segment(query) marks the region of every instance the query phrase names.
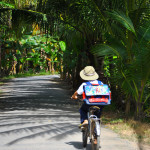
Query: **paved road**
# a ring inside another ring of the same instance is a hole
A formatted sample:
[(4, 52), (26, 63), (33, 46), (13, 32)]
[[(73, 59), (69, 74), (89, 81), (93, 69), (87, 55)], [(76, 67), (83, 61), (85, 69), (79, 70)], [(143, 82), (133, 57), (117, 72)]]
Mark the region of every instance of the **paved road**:
[[(82, 150), (82, 139), (80, 130), (78, 129), (79, 119), (78, 106), (73, 104), (75, 102), (70, 100), (71, 93), (70, 92), (70, 88), (67, 84), (60, 83), (59, 76), (55, 75), (51, 75), (47, 76), (42, 76), (22, 78), (13, 79), (8, 82), (4, 85), (0, 87), (3, 92), (0, 96), (0, 150)], [(141, 149), (135, 144), (129, 141), (122, 139), (115, 133), (108, 129), (103, 126), (102, 128), (101, 141), (101, 150), (136, 150)], [(88, 144), (86, 150), (91, 150), (90, 142)]]

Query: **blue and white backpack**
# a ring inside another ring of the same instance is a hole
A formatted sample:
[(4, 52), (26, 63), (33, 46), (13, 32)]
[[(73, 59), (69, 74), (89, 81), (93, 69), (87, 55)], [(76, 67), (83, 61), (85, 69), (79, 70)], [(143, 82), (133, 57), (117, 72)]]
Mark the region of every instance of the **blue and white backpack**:
[(84, 85), (83, 100), (89, 105), (107, 105), (111, 104), (111, 93), (110, 89), (107, 84), (102, 84), (101, 81), (98, 81), (98, 84), (93, 84), (89, 82), (86, 82), (86, 85)]

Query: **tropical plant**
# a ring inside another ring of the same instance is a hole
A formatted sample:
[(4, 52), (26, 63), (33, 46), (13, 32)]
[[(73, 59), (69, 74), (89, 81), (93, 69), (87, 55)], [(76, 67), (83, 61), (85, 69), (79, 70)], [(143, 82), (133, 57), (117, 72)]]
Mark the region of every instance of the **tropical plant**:
[[(149, 64), (148, 58), (149, 54), (149, 0), (132, 0), (128, 1), (120, 0), (119, 1), (113, 0), (49, 0), (32, 1), (26, 0), (2, 0), (0, 3), (0, 22), (2, 26), (6, 26), (6, 30), (4, 29), (1, 30), (5, 37), (1, 43), (6, 43), (6, 41), (12, 41), (16, 45), (10, 50), (10, 54), (14, 57), (10, 59), (14, 62), (17, 61), (17, 66), (21, 65), (27, 67), (33, 63), (34, 69), (37, 66), (43, 66), (48, 63), (53, 67), (59, 66), (63, 71), (65, 76), (71, 77), (75, 85), (79, 79), (78, 73), (84, 66), (89, 65), (95, 66), (98, 72), (102, 71), (103, 64), (107, 65), (106, 69), (108, 75), (109, 73), (111, 88), (115, 91), (112, 95), (116, 92), (116, 88), (121, 90), (127, 99), (134, 98), (136, 104), (137, 116), (140, 116), (141, 105), (149, 99), (149, 95), (144, 90), (149, 78), (149, 72), (147, 68)], [(24, 34), (30, 35), (29, 40), (26, 39), (22, 39)], [(94, 45), (96, 56), (90, 51)], [(8, 56), (4, 50), (3, 46), (0, 46), (4, 55)], [(62, 45), (66, 45), (64, 51)], [(102, 57), (97, 58), (97, 54)], [(64, 40), (63, 44), (59, 42)], [(55, 38), (55, 42), (51, 40)], [(59, 61), (62, 67), (58, 64)], [(107, 58), (107, 63), (105, 58), (103, 57)]]
[[(145, 12), (148, 11), (149, 7), (148, 6), (144, 9), (145, 8), (139, 8), (139, 10), (136, 10), (134, 15), (138, 15), (139, 19), (140, 19), (136, 25), (132, 12), (128, 15), (124, 13), (119, 11), (115, 11), (107, 12), (107, 13), (111, 18), (113, 21), (112, 28), (114, 32), (115, 30), (117, 34), (112, 36), (108, 36), (107, 40), (107, 44), (101, 44), (97, 45), (93, 48), (93, 52), (97, 55), (102, 56), (108, 55), (109, 56), (117, 56), (117, 61), (115, 62), (116, 68), (115, 72), (114, 74), (116, 79), (116, 83), (114, 84), (120, 85), (121, 82), (122, 88), (127, 96), (128, 99), (130, 95), (134, 98), (136, 106), (136, 115), (137, 117), (141, 117), (142, 113), (142, 107), (150, 95), (147, 95), (147, 97), (145, 100), (143, 97), (144, 90), (147, 82), (150, 76), (150, 72), (149, 68), (150, 62), (149, 63), (150, 50), (149, 52), (150, 47), (149, 43), (150, 39), (149, 37), (150, 33), (150, 25), (149, 27), (150, 21), (145, 18), (149, 16), (149, 14)], [(141, 9), (143, 9), (142, 13)], [(128, 16), (131, 15), (131, 17)], [(116, 27), (117, 24), (117, 29)]]

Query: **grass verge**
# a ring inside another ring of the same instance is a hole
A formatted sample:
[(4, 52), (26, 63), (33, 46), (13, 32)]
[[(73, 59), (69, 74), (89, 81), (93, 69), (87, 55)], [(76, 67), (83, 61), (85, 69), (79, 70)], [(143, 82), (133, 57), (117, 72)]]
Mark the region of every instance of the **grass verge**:
[[(47, 75), (53, 75), (49, 72), (43, 71), (44, 72), (35, 73), (30, 71), (26, 73), (21, 73), (14, 75), (10, 75), (2, 78), (1, 80), (6, 80), (15, 78), (24, 77), (34, 76)], [(0, 82), (0, 85), (4, 83)], [(56, 71), (55, 74), (58, 74)]]
[(110, 112), (105, 111), (107, 112), (103, 112), (102, 122), (109, 128), (117, 133), (123, 138), (125, 138), (134, 142), (138, 142), (138, 143), (150, 145), (150, 123), (146, 122), (135, 121), (133, 118), (128, 119), (128, 120), (123, 117), (124, 116), (118, 113)]

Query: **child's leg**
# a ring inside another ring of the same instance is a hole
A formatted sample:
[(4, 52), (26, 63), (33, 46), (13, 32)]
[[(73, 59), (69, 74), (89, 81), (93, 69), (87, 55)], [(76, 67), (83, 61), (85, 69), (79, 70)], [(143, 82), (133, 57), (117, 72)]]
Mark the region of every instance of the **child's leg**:
[(99, 119), (101, 117), (102, 111), (104, 107), (105, 106), (97, 106), (101, 109), (99, 111), (95, 112), (95, 114)]
[(88, 105), (85, 103), (83, 103), (79, 111), (80, 112), (80, 116), (81, 122), (82, 124), (84, 120), (88, 120), (88, 118), (87, 113), (89, 109), (89, 105)]

